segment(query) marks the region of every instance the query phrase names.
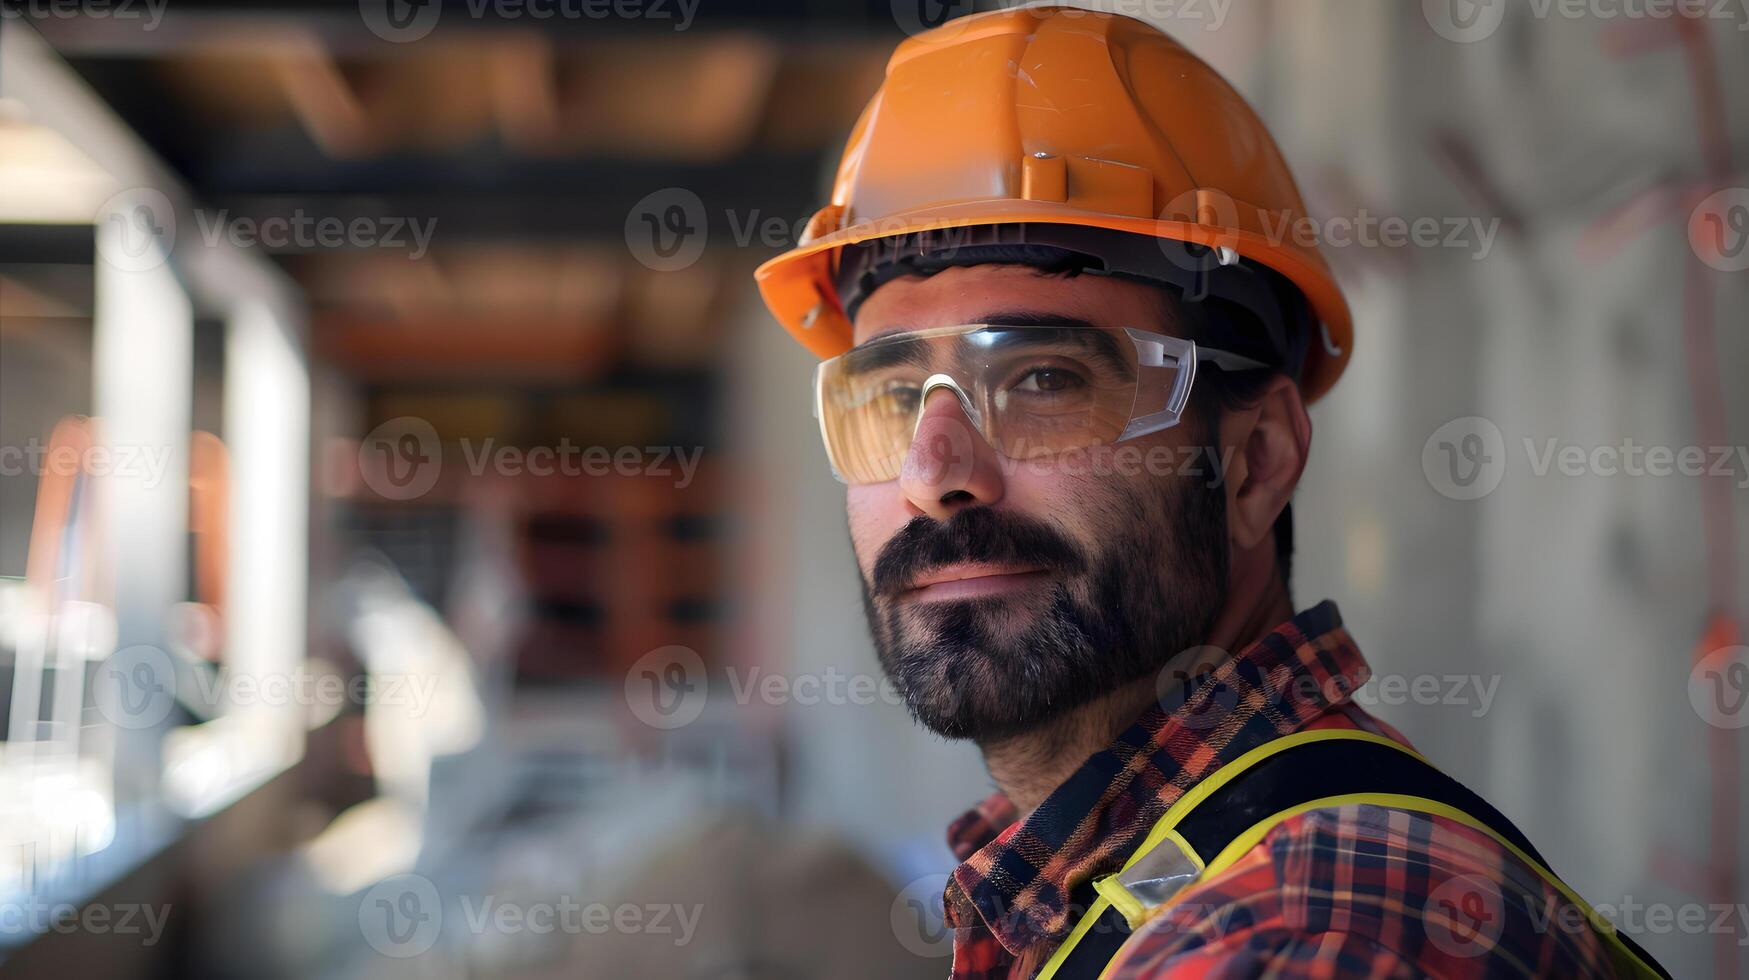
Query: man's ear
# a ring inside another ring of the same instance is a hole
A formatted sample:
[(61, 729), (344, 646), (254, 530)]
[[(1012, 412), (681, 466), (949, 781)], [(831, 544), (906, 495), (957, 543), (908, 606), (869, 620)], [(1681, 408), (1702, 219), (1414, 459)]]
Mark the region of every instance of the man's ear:
[(1305, 467), (1311, 439), (1311, 424), (1297, 385), (1290, 378), (1279, 374), (1272, 378), (1259, 399), (1245, 408), (1225, 413), (1220, 426), (1221, 445), (1233, 453), (1226, 472), (1229, 535), (1237, 552), (1251, 549), (1271, 537), (1276, 519), (1288, 503)]

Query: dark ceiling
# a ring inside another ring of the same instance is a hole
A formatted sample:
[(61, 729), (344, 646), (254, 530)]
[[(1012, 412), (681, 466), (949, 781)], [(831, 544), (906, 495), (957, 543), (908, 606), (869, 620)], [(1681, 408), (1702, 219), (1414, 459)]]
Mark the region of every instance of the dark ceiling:
[[(619, 237), (628, 210), (649, 191), (666, 187), (690, 188), (711, 208), (799, 220), (817, 205), (829, 160), (893, 45), (903, 37), (892, 3), (702, 0), (689, 12), (676, 0), (618, 0), (638, 17), (598, 16), (616, 8), (604, 0), (426, 0), (441, 7), (434, 30), (412, 43), (393, 43), (370, 33), (358, 0), (292, 2), (171, 0), (151, 24), (144, 0), (129, 0), (139, 17), (67, 20), (44, 16), (31, 22), (96, 90), (184, 178), (202, 203), (242, 217), (307, 212), (338, 216), (398, 214), (438, 218), (447, 239)], [(534, 17), (547, 10), (570, 11), (570, 16)]]

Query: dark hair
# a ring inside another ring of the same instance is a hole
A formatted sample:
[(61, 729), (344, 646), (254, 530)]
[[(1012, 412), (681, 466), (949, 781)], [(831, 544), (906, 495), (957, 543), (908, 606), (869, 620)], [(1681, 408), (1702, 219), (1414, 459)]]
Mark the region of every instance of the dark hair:
[[(1218, 424), (1224, 414), (1253, 406), (1261, 399), (1267, 387), (1279, 372), (1269, 370), (1225, 371), (1208, 362), (1199, 364), (1191, 399), (1191, 411), (1204, 420), (1205, 438), (1212, 447), (1218, 443)], [(1219, 348), (1230, 332), (1211, 325), (1205, 308), (1195, 303), (1184, 303), (1172, 290), (1165, 290), (1169, 306), (1175, 313), (1186, 336), (1197, 343)], [(1291, 576), (1294, 547), (1292, 501), (1284, 505), (1273, 526), (1277, 562), (1285, 589), (1291, 594)]]

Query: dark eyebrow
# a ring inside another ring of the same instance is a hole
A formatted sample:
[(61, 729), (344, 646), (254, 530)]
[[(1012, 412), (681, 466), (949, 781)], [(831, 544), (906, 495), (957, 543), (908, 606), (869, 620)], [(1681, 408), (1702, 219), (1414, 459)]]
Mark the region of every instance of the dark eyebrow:
[[(1129, 360), (1113, 332), (1089, 320), (1055, 313), (1019, 310), (993, 312), (975, 321), (989, 325), (1035, 328), (1002, 337), (998, 348), (1020, 347), (1032, 343), (1069, 343), (1108, 363), (1127, 378), (1132, 374)], [(850, 352), (856, 371), (871, 371), (906, 363), (928, 368), (924, 347), (907, 343), (881, 343), (903, 331), (895, 331), (873, 337)]]
[(1084, 328), (1094, 328), (1103, 326), (1081, 318), (1045, 312), (1025, 311), (1007, 311), (990, 313), (978, 321), (994, 325), (1036, 327), (1049, 327), (1054, 326)]
[(912, 343), (882, 343), (883, 340), (889, 340), (896, 334), (889, 334), (874, 338), (846, 353), (846, 368), (859, 372), (874, 371), (906, 364), (927, 368), (927, 347)]
[[(1081, 318), (1042, 311), (1013, 310), (1009, 311), (995, 311), (963, 322), (1010, 326), (1042, 326), (1097, 327), (1101, 325)], [(870, 349), (899, 334), (912, 332), (921, 328), (904, 325), (899, 325), (876, 334), (852, 348), (852, 352)]]
[(1126, 377), (1130, 376), (1130, 365), (1117, 338), (1112, 332), (1081, 321), (1055, 319), (1038, 325), (1010, 323), (992, 325), (1025, 326), (1032, 328), (1002, 336), (992, 349), (998, 350), (1048, 344), (1069, 345), (1079, 348), (1092, 356), (1103, 360)]

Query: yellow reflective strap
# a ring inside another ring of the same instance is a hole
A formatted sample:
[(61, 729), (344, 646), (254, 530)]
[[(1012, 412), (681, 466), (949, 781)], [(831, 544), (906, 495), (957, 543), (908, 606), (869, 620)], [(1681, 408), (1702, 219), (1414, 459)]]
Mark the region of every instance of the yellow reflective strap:
[(1142, 902), (1133, 895), (1112, 874), (1094, 879), (1093, 885), (1098, 894), (1103, 897), (1122, 914), (1132, 931), (1145, 921), (1146, 910)]
[(1292, 733), (1267, 742), (1250, 750), (1197, 783), (1174, 803), (1145, 840), (1137, 856), (1156, 846), (1170, 833), (1176, 833), (1175, 827), (1188, 813), (1230, 782), (1269, 757), (1300, 745), (1313, 742), (1347, 740), (1374, 742), (1393, 748), (1430, 765), (1426, 759), (1411, 749), (1385, 736), (1357, 729), (1318, 729)]
[(1092, 883), (1096, 891), (1110, 900), (1112, 906), (1123, 914), (1131, 930), (1138, 928), (1160, 908), (1165, 907), (1163, 902), (1151, 906), (1133, 894), (1121, 879), (1122, 874), (1137, 865), (1138, 861), (1169, 843), (1186, 859), (1193, 871), (1186, 877), (1185, 887), (1201, 876), (1205, 866), (1203, 859), (1197, 855), (1187, 840), (1174, 828), (1166, 828), (1164, 835), (1150, 834), (1161, 838), (1158, 843), (1140, 848), (1125, 864), (1118, 874), (1096, 877)]
[[(1237, 836), (1213, 860), (1207, 860), (1198, 878), (1185, 891), (1225, 871), (1281, 822), (1312, 810), (1362, 803), (1419, 812), (1450, 819), (1488, 835), (1551, 884), (1568, 901), (1583, 912), (1604, 941), (1614, 960), (1637, 976), (1657, 979), (1659, 975), (1621, 942), (1612, 923), (1600, 916), (1558, 876), (1487, 825), (1466, 813), (1436, 800), (1398, 794), (1363, 793), (1329, 797), (1297, 806), (1267, 818)], [(1357, 729), (1318, 729), (1289, 734), (1257, 746), (1192, 786), (1163, 814), (1122, 868), (1127, 870), (1149, 852), (1169, 839), (1196, 863), (1205, 862), (1175, 828), (1194, 809), (1247, 770), (1275, 754), (1311, 742), (1343, 740), (1370, 741), (1391, 748), (1432, 766), (1421, 754), (1388, 737)], [(1039, 980), (1050, 980), (1106, 908), (1117, 907), (1133, 928), (1172, 906), (1171, 901), (1154, 908), (1143, 908), (1113, 877), (1093, 882), (1099, 896), (1037, 976)]]
[(1570, 903), (1583, 913), (1618, 965), (1625, 965), (1637, 976), (1656, 978), (1659, 974), (1622, 943), (1613, 924), (1593, 910), (1590, 905), (1554, 873), (1492, 828), (1465, 812), (1440, 802), (1420, 797), (1385, 793), (1358, 793), (1329, 797), (1304, 803), (1266, 818), (1234, 838), (1206, 867), (1200, 881), (1215, 877), (1231, 867), (1247, 852), (1262, 842), (1269, 832), (1282, 822), (1310, 811), (1362, 804), (1423, 813), (1454, 821), (1485, 834), (1505, 848), (1552, 886)]
[[(1216, 791), (1246, 770), (1276, 753), (1307, 742), (1343, 739), (1378, 741), (1421, 758), (1412, 751), (1383, 736), (1355, 729), (1321, 729), (1294, 733), (1269, 741), (1243, 754), (1191, 787), (1160, 818), (1122, 867), (1125, 871), (1159, 845), (1171, 840), (1195, 863), (1202, 867), (1206, 859), (1194, 851), (1176, 829), (1176, 825), (1190, 812)], [(1102, 912), (1114, 905), (1097, 880), (1094, 884), (1099, 896), (1043, 967), (1035, 980), (1050, 980)], [(1134, 929), (1139, 924), (1130, 911), (1117, 907)], [(1108, 878), (1118, 892), (1134, 901), (1127, 891)], [(1168, 903), (1145, 913), (1148, 918), (1167, 907)], [(1208, 875), (1205, 869), (1198, 882)]]
[(1092, 904), (1076, 925), (1070, 934), (1048, 960), (1045, 965), (1036, 976), (1035, 980), (1050, 980), (1062, 966), (1072, 950), (1110, 905), (1109, 900), (1101, 894)]

